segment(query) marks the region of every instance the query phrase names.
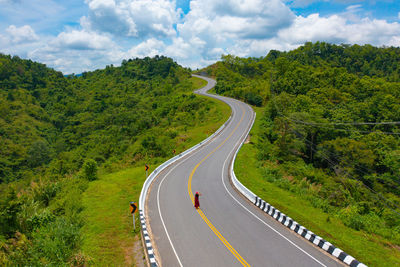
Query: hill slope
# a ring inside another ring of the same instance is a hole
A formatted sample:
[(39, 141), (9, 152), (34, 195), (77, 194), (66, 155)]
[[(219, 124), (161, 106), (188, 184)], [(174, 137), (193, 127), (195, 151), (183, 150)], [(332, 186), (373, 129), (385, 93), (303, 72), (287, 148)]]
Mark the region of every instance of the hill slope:
[[(202, 140), (225, 119), (225, 114), (213, 102), (197, 96), (191, 92), (202, 84), (191, 77), (190, 72), (177, 64), (171, 58), (161, 57), (125, 60), (120, 67), (108, 66), (102, 70), (84, 73), (79, 77), (71, 76), (66, 77), (42, 64), (0, 54), (0, 130), (1, 134), (0, 169), (0, 265), (63, 265), (67, 264), (78, 265), (91, 262), (91, 255), (82, 254), (82, 229), (88, 222), (81, 212), (88, 208), (82, 199), (85, 191), (99, 178), (108, 177), (104, 174), (130, 167), (141, 166), (146, 163), (152, 166), (181, 151), (197, 140)], [(141, 185), (143, 177), (132, 177), (133, 181), (123, 186)], [(107, 208), (123, 210), (125, 206)], [(197, 132), (192, 129), (202, 129)]]
[[(240, 58), (229, 55), (205, 70), (217, 78), (216, 92), (243, 100), (256, 106), (263, 107), (258, 115), (251, 143), (244, 150), (245, 158), (253, 155), (260, 178), (242, 181), (261, 195), (268, 194), (259, 190), (276, 187), (288, 192), (295, 199), (321, 211), (325, 215), (303, 214), (296, 216), (307, 225), (317, 225), (316, 217), (323, 218), (329, 221), (320, 221), (315, 228), (324, 231), (323, 236), (334, 235), (327, 231), (331, 226), (323, 227), (334, 220), (350, 229), (354, 229), (374, 241), (374, 246), (387, 251), (387, 245), (394, 248), (387, 254), (381, 253), (381, 261), (390, 254), (395, 263), (400, 261), (400, 256), (395, 247), (400, 244), (400, 146), (400, 101), (399, 60), (400, 48), (377, 48), (369, 46), (339, 46), (322, 43), (308, 44), (293, 51), (287, 52), (272, 51), (264, 58)], [(335, 234), (331, 240), (350, 252), (366, 263), (372, 262), (361, 252), (364, 248), (362, 242), (352, 244)], [(291, 209), (283, 203), (291, 203), (271, 197), (271, 201), (285, 212)]]

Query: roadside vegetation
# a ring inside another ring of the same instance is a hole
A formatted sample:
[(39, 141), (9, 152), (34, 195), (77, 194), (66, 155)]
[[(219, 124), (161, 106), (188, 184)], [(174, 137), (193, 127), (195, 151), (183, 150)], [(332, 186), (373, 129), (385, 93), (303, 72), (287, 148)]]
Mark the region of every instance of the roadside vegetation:
[[(138, 201), (142, 186), (146, 178), (144, 163), (149, 165), (149, 174), (160, 164), (173, 156), (173, 152), (171, 155), (163, 158), (158, 158), (140, 161), (133, 165), (137, 167), (128, 167), (125, 165), (113, 168), (120, 171), (99, 175), (99, 179), (89, 185), (88, 189), (84, 192), (83, 197), (85, 224), (82, 230), (83, 239), (82, 250), (85, 255), (90, 255), (91, 262), (95, 265), (111, 266), (136, 266), (143, 262), (142, 254), (143, 250), (140, 239), (140, 230), (139, 213), (135, 214), (136, 224), (136, 231), (133, 231), (132, 220), (132, 216), (129, 211), (128, 205), (130, 201)], [(229, 117), (231, 111), (229, 106), (214, 99), (207, 99), (208, 101), (213, 102), (203, 121), (199, 122), (196, 127), (190, 127), (176, 137), (171, 142), (175, 143), (176, 153), (182, 152), (200, 142), (216, 131)], [(204, 80), (197, 78), (191, 78), (193, 85), (193, 90), (205, 86)], [(197, 97), (206, 99), (204, 96), (195, 96)]]
[(255, 193), (307, 227), (365, 263), (374, 266), (392, 266), (400, 264), (400, 124), (400, 48), (378, 48), (367, 45), (361, 46), (334, 45), (323, 43), (308, 43), (298, 49), (288, 52), (271, 51), (267, 56), (260, 58), (241, 58), (229, 55), (223, 56), (221, 61), (205, 69), (218, 80), (215, 92), (243, 100), (257, 107), (257, 120), (251, 135), (251, 143), (244, 146), (235, 165), (238, 178)]
[[(102, 256), (107, 263), (134, 264), (132, 247), (134, 239), (128, 202), (137, 200), (144, 178), (143, 166), (146, 162), (152, 168), (164, 160), (184, 150), (197, 141), (201, 140), (218, 128), (229, 115), (229, 108), (191, 93), (204, 83), (198, 79), (190, 77), (190, 71), (179, 66), (169, 58), (164, 57), (124, 60), (120, 67), (108, 66), (104, 69), (85, 73), (78, 77), (73, 75), (66, 77), (42, 64), (5, 55), (0, 55), (0, 205), (0, 266), (42, 265), (67, 265), (102, 264)], [(121, 247), (117, 248), (111, 245), (119, 243)]]

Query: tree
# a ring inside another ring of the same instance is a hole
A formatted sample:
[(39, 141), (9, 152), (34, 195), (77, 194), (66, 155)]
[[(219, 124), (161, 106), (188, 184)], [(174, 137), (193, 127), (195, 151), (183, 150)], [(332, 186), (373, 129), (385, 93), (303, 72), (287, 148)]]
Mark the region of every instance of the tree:
[(36, 167), (49, 163), (49, 162), (51, 158), (51, 152), (47, 142), (46, 142), (42, 140), (39, 140), (33, 143), (28, 151), (28, 156), (27, 160), (29, 165), (32, 167)]

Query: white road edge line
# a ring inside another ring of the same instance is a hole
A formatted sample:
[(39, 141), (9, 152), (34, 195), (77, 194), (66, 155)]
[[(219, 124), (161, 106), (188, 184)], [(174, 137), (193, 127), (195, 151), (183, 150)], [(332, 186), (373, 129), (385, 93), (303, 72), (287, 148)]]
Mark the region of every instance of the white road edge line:
[(241, 142), (243, 136), (249, 133), (246, 131), (235, 145), (233, 149), (228, 155), (223, 165), (222, 172), (222, 176), (221, 174), (223, 184), (226, 190), (231, 197), (242, 207), (257, 219), (268, 227), (279, 235), (301, 251), (308, 256), (321, 265), (326, 267), (326, 266), (311, 255), (305, 251), (286, 237), (276, 230), (271, 226), (256, 215), (248, 209), (235, 198), (229, 191), (225, 183), (224, 178), (225, 168), (227, 160), (229, 159), (232, 153), (236, 149), (237, 145)]
[(158, 187), (157, 194), (157, 203), (158, 209), (162, 224), (166, 233), (168, 239), (176, 257), (178, 261), (180, 266), (183, 267), (183, 266), (179, 257), (177, 253), (170, 237), (162, 216), (160, 206), (160, 190), (163, 182), (174, 169), (179, 166), (183, 163), (188, 159), (191, 157), (186, 158), (186, 159), (179, 163), (170, 170), (163, 178), (160, 183)]
[[(160, 204), (159, 199), (160, 201), (160, 191), (162, 184), (164, 181), (173, 170), (185, 162), (189, 159), (196, 154), (201, 151), (200, 149), (196, 151), (191, 155), (173, 167), (163, 178), (158, 186), (157, 195), (157, 202), (158, 210), (162, 224), (166, 233), (168, 239), (176, 257), (181, 267), (183, 267), (183, 266), (179, 257), (174, 246), (170, 237), (168, 231), (164, 222), (163, 217), (161, 213)], [(232, 107), (232, 112), (233, 114), (234, 110)], [(212, 143), (211, 142), (206, 145), (207, 146)]]

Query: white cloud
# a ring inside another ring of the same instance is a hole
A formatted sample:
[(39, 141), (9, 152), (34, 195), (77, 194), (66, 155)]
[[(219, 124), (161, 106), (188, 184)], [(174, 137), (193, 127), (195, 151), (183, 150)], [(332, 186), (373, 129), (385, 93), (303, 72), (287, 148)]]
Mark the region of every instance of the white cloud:
[(19, 44), (36, 41), (39, 39), (34, 30), (29, 25), (25, 25), (20, 27), (16, 27), (15, 25), (10, 25), (6, 30), (10, 38), (10, 41), (15, 44)]
[(180, 32), (187, 35), (191, 33), (196, 34), (207, 31), (211, 34), (218, 35), (224, 37), (231, 37), (252, 38), (257, 39), (272, 36), (280, 29), (289, 26), (295, 17), (291, 10), (279, 0), (249, 0), (245, 1), (231, 0), (222, 0), (218, 1), (208, 0), (191, 0), (191, 10), (186, 16), (183, 24), (178, 25)]
[[(165, 51), (166, 55), (177, 59), (184, 60), (190, 58), (192, 51), (193, 53), (193, 49), (192, 45), (181, 38), (180, 37), (178, 38), (174, 38), (172, 44), (167, 47), (166, 47)], [(199, 41), (201, 40), (196, 40)]]
[(176, 10), (175, 2), (172, 2), (164, 0), (142, 0), (140, 1), (129, 1), (129, 5), (128, 7), (131, 15), (134, 19), (137, 25), (139, 33), (139, 36), (147, 35), (160, 36), (174, 36), (176, 32), (172, 26), (179, 20), (180, 10)]
[(0, 52), (4, 54), (18, 55), (23, 58), (26, 58), (29, 51), (38, 47), (41, 46), (44, 41), (49, 40), (45, 37), (39, 37), (30, 25), (26, 25), (19, 27), (12, 25), (8, 25), (3, 32), (0, 32)]
[(396, 36), (400, 36), (400, 24), (396, 22), (390, 23), (384, 20), (371, 20), (367, 18), (363, 18), (355, 23), (349, 23), (347, 19), (337, 15), (333, 15), (329, 17), (320, 17), (319, 14), (312, 14), (306, 17), (300, 16), (296, 18), (295, 22), (290, 28), (279, 31), (277, 38), (282, 42), (297, 45), (303, 44), (305, 42), (310, 41), (314, 42), (319, 41), (324, 41), (333, 43), (366, 44), (378, 45), (376, 46), (386, 45)]
[(119, 64), (125, 55), (120, 51), (120, 47), (107, 35), (83, 30), (68, 30), (70, 31), (63, 32), (44, 43), (39, 47), (28, 53), (28, 57), (46, 64), (65, 73), (80, 73), (83, 71), (92, 70), (96, 68), (102, 68), (106, 65), (111, 64)]
[(173, 26), (178, 21), (180, 14), (180, 10), (176, 10), (175, 1), (158, 0), (85, 0), (89, 8), (89, 16), (81, 18), (81, 24), (85, 27), (98, 31), (111, 33), (117, 36), (126, 36), (142, 38), (149, 36), (160, 36), (158, 37), (172, 36), (176, 33)]
[(93, 29), (105, 32), (113, 33), (117, 35), (136, 36), (137, 34), (136, 24), (132, 19), (125, 3), (118, 4), (113, 0), (89, 0), (85, 1), (88, 5), (89, 9), (89, 17), (83, 17), (81, 21), (82, 25), (88, 26)]
[(73, 30), (69, 32), (63, 32), (58, 35), (51, 44), (64, 49), (83, 50), (107, 50), (116, 46), (114, 42), (107, 36), (98, 34), (93, 32), (89, 32), (84, 30), (79, 31), (77, 30)]
[(320, 14), (312, 14), (307, 17), (303, 17), (301, 16), (297, 17), (295, 21), (291, 27), (280, 31), (277, 36), (283, 43), (296, 44), (294, 45), (301, 44), (307, 41), (315, 41), (324, 40), (330, 42), (337, 43), (344, 42), (345, 40), (342, 35), (342, 33), (346, 24), (346, 19), (336, 15), (327, 18), (318, 16)]
[(65, 49), (59, 47), (43, 46), (28, 53), (28, 58), (41, 62), (66, 74), (73, 73), (81, 73), (84, 71), (88, 71), (103, 68), (107, 65), (112, 64), (120, 64), (125, 55), (119, 50), (114, 48), (109, 50), (87, 50)]
[(353, 24), (348, 26), (349, 30), (349, 34), (348, 39), (350, 43), (367, 44), (367, 43), (378, 46), (387, 45), (389, 41), (396, 37), (400, 37), (400, 24), (396, 22), (390, 23), (384, 20), (372, 19), (366, 18), (361, 20), (360, 24)]
[(257, 40), (242, 40), (238, 42), (232, 47), (228, 48), (228, 53), (242, 57), (246, 57), (251, 56), (258, 57), (267, 55), (270, 50), (288, 51), (289, 50), (294, 49), (299, 45), (294, 45), (290, 43), (283, 42), (277, 38), (269, 38), (271, 39)]
[(352, 12), (356, 12), (360, 10), (362, 6), (363, 5), (359, 5), (359, 4), (357, 5), (351, 5), (347, 7), (346, 6), (346, 10)]
[[(236, 10), (237, 17), (225, 13), (232, 8), (228, 2), (223, 3), (229, 7), (221, 13), (219, 8), (211, 5), (207, 9), (203, 8), (203, 4), (193, 0), (192, 10), (184, 20), (182, 24), (177, 25), (181, 39), (180, 43), (184, 43), (190, 47), (189, 51), (179, 48), (179, 54), (168, 53), (169, 55), (176, 56), (179, 62), (192, 66), (199, 62), (206, 62), (219, 59), (220, 55), (228, 53), (244, 57), (251, 56), (265, 56), (271, 49), (282, 50), (291, 50), (309, 41), (324, 41), (339, 44), (343, 43), (354, 44), (371, 44), (376, 46), (389, 45), (400, 46), (400, 24), (396, 22), (391, 23), (384, 20), (361, 18), (353, 14), (360, 10), (360, 5), (348, 6), (346, 12), (324, 17), (317, 14), (312, 14), (306, 17), (300, 16), (295, 17), (291, 24), (287, 25), (276, 24), (272, 36), (262, 30), (256, 30), (270, 27), (263, 25), (263, 17), (258, 18), (256, 14), (263, 14), (261, 5), (258, 11), (247, 6), (245, 10)], [(252, 21), (246, 19), (248, 14), (253, 14)], [(181, 47), (174, 42), (174, 46), (168, 48), (169, 51), (176, 47)], [(201, 60), (191, 54), (200, 54)], [(246, 31), (253, 34), (241, 34)], [(285, 14), (283, 9), (281, 14)], [(261, 33), (256, 36), (256, 32)], [(240, 9), (239, 5), (235, 7)]]
[[(200, 62), (208, 62), (218, 60), (222, 54), (227, 52), (231, 48), (243, 40), (261, 40), (273, 37), (281, 29), (290, 26), (295, 17), (291, 10), (279, 0), (248, 0), (244, 1), (234, 0), (222, 0), (218, 1), (208, 0), (192, 0), (190, 3), (190, 11), (177, 26), (179, 38), (174, 40), (172, 45), (166, 50), (168, 55), (176, 55), (178, 58), (178, 62), (184, 62), (192, 66), (196, 65)], [(187, 63), (189, 58), (193, 58), (191, 63)], [(193, 56), (199, 54), (201, 58)]]
[(163, 53), (163, 49), (165, 48), (165, 44), (161, 41), (154, 38), (151, 38), (133, 47), (125, 54), (126, 58), (134, 58), (139, 57), (139, 58), (143, 57), (148, 56), (152, 57), (156, 55), (162, 55)]
[(392, 36), (386, 45), (389, 46), (400, 47), (400, 36), (393, 36), (393, 38)]

